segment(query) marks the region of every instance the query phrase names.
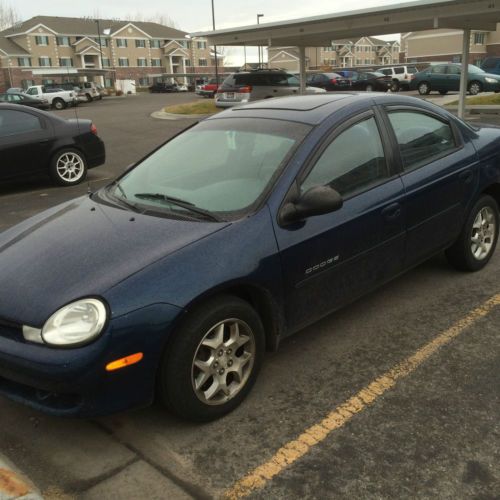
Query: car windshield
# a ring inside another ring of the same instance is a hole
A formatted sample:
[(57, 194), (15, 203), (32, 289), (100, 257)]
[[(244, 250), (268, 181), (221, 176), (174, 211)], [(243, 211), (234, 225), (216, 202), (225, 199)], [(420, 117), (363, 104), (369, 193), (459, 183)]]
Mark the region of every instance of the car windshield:
[(485, 73), (485, 71), (474, 65), (469, 64), (468, 67), (468, 72), (471, 73)]
[(249, 212), (263, 197), (296, 147), (309, 131), (310, 127), (303, 124), (278, 120), (262, 119), (231, 118), (204, 121), (169, 141), (148, 157), (110, 187), (109, 192), (130, 206), (136, 206), (139, 211), (144, 206), (149, 210), (181, 213), (189, 216), (203, 218), (203, 211), (212, 218), (231, 218)]

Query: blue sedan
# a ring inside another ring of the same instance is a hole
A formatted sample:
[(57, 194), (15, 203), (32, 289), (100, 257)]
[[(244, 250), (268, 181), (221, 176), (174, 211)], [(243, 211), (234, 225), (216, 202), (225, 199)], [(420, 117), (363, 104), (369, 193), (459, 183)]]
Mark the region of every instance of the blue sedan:
[(430, 103), (404, 96), (346, 93), (265, 100), (233, 109), (204, 120), (159, 147), (103, 190), (54, 207), (0, 234), (0, 392), (6, 396), (52, 414), (90, 416), (150, 404), (157, 395), (176, 415), (200, 421), (218, 418), (238, 406), (254, 385), (265, 350), (275, 350), (282, 339), (444, 250), (451, 264), (463, 271), (479, 271), (490, 261), (498, 239), (500, 190), (500, 129), (470, 126)]

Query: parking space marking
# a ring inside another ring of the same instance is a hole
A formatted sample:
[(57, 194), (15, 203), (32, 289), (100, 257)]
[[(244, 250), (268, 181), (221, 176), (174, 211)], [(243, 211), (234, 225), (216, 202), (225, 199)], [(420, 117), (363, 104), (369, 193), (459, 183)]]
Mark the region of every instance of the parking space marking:
[(398, 380), (407, 377), (432, 355), (442, 347), (446, 345), (477, 321), (487, 315), (495, 306), (500, 305), (500, 294), (496, 294), (468, 314), (414, 353), (363, 388), (355, 395), (337, 407), (318, 423), (308, 428), (296, 439), (285, 444), (266, 462), (256, 468), (238, 481), (223, 494), (225, 498), (233, 500), (245, 497), (257, 490), (264, 487), (270, 480), (309, 452), (312, 448), (326, 439), (333, 431), (342, 427), (355, 415), (366, 409), (386, 392), (395, 386)]

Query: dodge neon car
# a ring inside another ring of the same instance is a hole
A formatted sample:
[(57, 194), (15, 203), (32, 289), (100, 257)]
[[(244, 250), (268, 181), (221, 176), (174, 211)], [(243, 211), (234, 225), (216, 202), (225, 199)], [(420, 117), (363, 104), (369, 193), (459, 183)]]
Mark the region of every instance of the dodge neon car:
[(430, 103), (404, 96), (348, 93), (271, 99), (228, 110), (203, 121), (172, 138), (103, 189), (52, 208), (0, 234), (0, 392), (13, 399), (57, 415), (96, 415), (146, 405), (157, 395), (176, 415), (195, 420), (209, 420), (222, 416), (240, 404), (254, 384), (265, 349), (275, 349), (284, 338), (443, 250), (454, 267), (468, 271), (482, 270), (494, 252), (498, 234), (500, 190), (500, 129), (470, 126)]

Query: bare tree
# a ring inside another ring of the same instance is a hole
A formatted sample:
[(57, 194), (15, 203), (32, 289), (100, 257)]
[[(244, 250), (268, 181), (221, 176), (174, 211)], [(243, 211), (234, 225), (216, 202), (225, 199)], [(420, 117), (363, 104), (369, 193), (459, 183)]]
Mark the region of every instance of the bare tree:
[(14, 25), (20, 21), (20, 16), (17, 10), (4, 0), (0, 0), (0, 31), (10, 27)]
[(178, 28), (177, 23), (169, 16), (165, 14), (158, 12), (153, 15), (147, 16), (137, 11), (134, 15), (130, 13), (125, 16), (125, 20), (131, 21), (148, 22), (154, 22), (166, 26), (174, 28)]

